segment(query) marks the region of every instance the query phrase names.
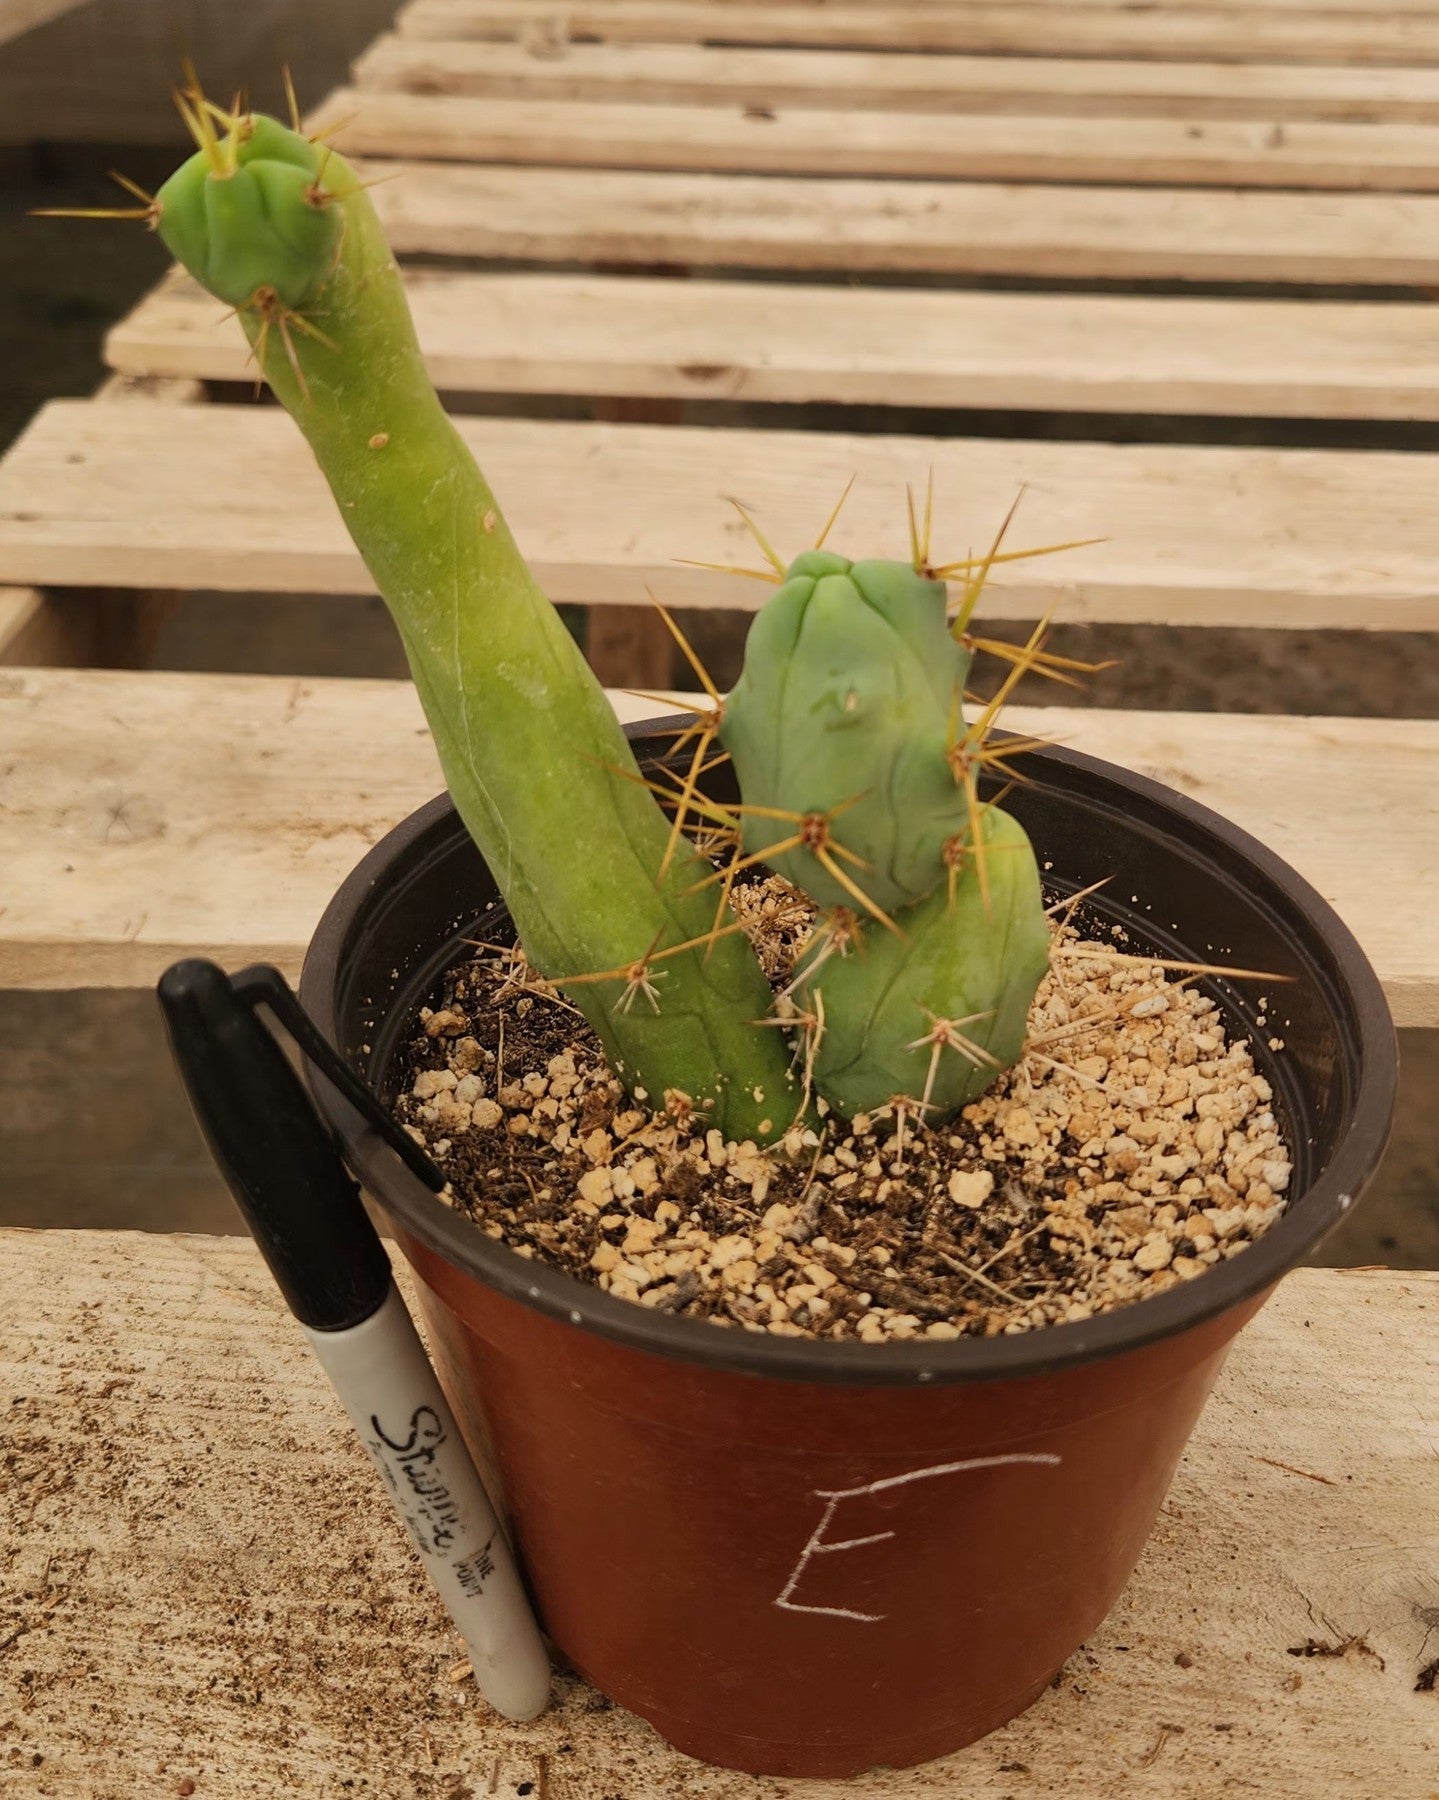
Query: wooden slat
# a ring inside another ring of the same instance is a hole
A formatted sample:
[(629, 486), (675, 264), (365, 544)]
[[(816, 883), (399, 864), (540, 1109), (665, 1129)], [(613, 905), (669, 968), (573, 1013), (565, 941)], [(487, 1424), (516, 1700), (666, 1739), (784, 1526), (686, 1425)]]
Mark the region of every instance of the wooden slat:
[(438, 96), (340, 89), (317, 112), (311, 126), (321, 129), (344, 120), (346, 152), (394, 157), (585, 167), (1121, 184), (1439, 191), (1439, 125), (1362, 123), (1079, 119), (1056, 116), (979, 116), (944, 120), (919, 114), (799, 109), (773, 114), (749, 108)]
[[(1006, 570), (992, 603), (1011, 617), (1067, 597), (1073, 618), (1230, 624), (1430, 628), (1439, 573), (1424, 504), (1434, 482), (1433, 460), (1416, 456), (892, 439), (464, 420), (461, 429), (500, 478), (514, 521), (544, 581), (562, 601), (631, 601), (656, 582), (674, 605), (757, 605), (762, 592), (750, 583), (673, 565), (671, 557), (745, 558), (748, 540), (716, 498), (721, 485), (762, 506), (782, 544), (797, 546), (827, 513), (834, 495), (856, 468), (866, 475), (846, 514), (845, 537), (876, 550), (900, 546), (904, 484), (933, 466), (941, 500), (941, 536), (983, 537), (1022, 486), (1029, 490), (1022, 530), (1031, 543), (1113, 532), (1110, 543)], [(82, 404), (59, 402), (46, 409), (0, 470), (0, 574), (41, 582), (357, 592), (369, 585), (321, 480), (288, 420), (268, 411), (212, 407), (118, 424)], [(1356, 518), (1384, 556), (1357, 560)], [(946, 495), (958, 496), (964, 517), (946, 525)], [(152, 506), (155, 491), (170, 497), (163, 515)]]
[[(65, 670), (0, 672), (0, 735), (8, 771), (0, 817), (0, 983), (13, 986), (148, 985), (172, 958), (197, 951), (232, 964), (259, 957), (294, 970), (323, 905), (366, 848), (440, 786), (433, 750), (409, 684)], [(1338, 907), (1376, 965), (1401, 1024), (1439, 1024), (1439, 916), (1431, 901), (1439, 875), (1439, 841), (1424, 829), (1439, 781), (1439, 723), (1152, 714), (1042, 708), (1006, 714), (1020, 731), (1036, 729), (1171, 783), (1239, 822), (1293, 863)], [(630, 717), (654, 712), (653, 703), (628, 701)]]
[(434, 41), (389, 35), (379, 38), (354, 67), (356, 80), (366, 90), (397, 89), (421, 93), (578, 100), (640, 101), (649, 104), (733, 104), (774, 109), (789, 107), (952, 114), (1001, 113), (1212, 119), (1434, 120), (1439, 114), (1439, 70), (1403, 67), (1192, 63), (955, 55), (638, 44), (570, 44), (559, 57), (540, 56), (517, 44)]
[(0, 45), (53, 19), (83, 3), (83, 0), (0, 0)]
[[(1061, 603), (1067, 619), (1308, 628), (1439, 629), (1439, 540), (1431, 522), (1439, 459), (1431, 455), (993, 440), (959, 440), (461, 418), (459, 428), (487, 466), (539, 578), (556, 601), (639, 603), (650, 585), (673, 605), (757, 607), (763, 584), (678, 565), (679, 556), (742, 564), (756, 553), (721, 494), (735, 494), (756, 507), (784, 554), (810, 542), (852, 474), (861, 474), (834, 542), (873, 554), (905, 554), (905, 486), (936, 475), (936, 550), (951, 557), (988, 538), (1022, 488), (1026, 495), (1013, 536), (1020, 546), (1105, 537), (1093, 547), (1011, 565), (995, 576), (986, 605), (993, 616), (1028, 617)], [(367, 592), (370, 585), (306, 445), (277, 409), (215, 406), (126, 412), (64, 400), (47, 406), (0, 466), (0, 582), (341, 593)]]
[[(407, 289), (431, 374), (444, 391), (943, 407), (1390, 419), (1439, 419), (1439, 312), (1429, 306), (936, 291), (554, 275), (497, 275), (410, 268)], [(155, 289), (107, 339), (106, 360), (124, 371), (238, 381), (254, 374), (241, 332), (190, 279), (178, 276)]]
[(45, 596), (31, 588), (0, 588), (0, 665), (11, 664), (45, 663), (55, 659), (47, 652), (56, 645), (58, 634), (48, 612)]
[(1367, 63), (1439, 63), (1439, 21), (1432, 16), (1383, 12), (1330, 14), (1293, 11), (1111, 6), (1013, 5), (987, 0), (954, 0), (944, 5), (806, 5), (787, 0), (711, 5), (708, 0), (626, 0), (622, 3), (554, 4), (552, 0), (416, 0), (400, 14), (396, 28), (410, 36), (433, 38), (588, 38), (612, 41), (672, 41), (981, 53), (1213, 59), (1223, 61), (1298, 60)]
[(1042, 186), (484, 167), (437, 163), (368, 163), (368, 169), (398, 177), (374, 188), (373, 197), (396, 251), (451, 256), (772, 269), (840, 274), (989, 273), (1042, 277), (1208, 281), (1439, 285), (1439, 198), (1429, 196), (1313, 194)]
[[(1433, 17), (1439, 10), (1436, 0), (1140, 0), (1146, 10), (1213, 13), (1231, 11), (1249, 14), (1288, 10), (1359, 15), (1372, 11)], [(895, 7), (905, 12), (914, 7), (930, 6), (953, 10), (957, 0), (864, 0), (871, 10), (883, 16)], [(1119, 0), (1066, 0), (1073, 8), (1114, 11)], [(799, 4), (825, 9), (853, 4), (853, 0), (798, 0)], [(1009, 0), (1012, 6), (1052, 5), (1054, 0)], [(714, 5), (725, 6), (753, 4), (753, 0), (711, 0)], [(612, 0), (622, 8), (626, 0)], [(611, 0), (597, 0), (606, 5)]]
[[(1234, 1791), (1265, 1800), (1367, 1791), (1340, 1771), (1374, 1770), (1397, 1800), (1424, 1800), (1439, 1753), (1432, 1694), (1417, 1692), (1430, 1605), (1439, 1274), (1307, 1269), (1291, 1275), (1237, 1343), (1183, 1460), (1139, 1569), (1111, 1616), (1032, 1710), (972, 1748), (917, 1769), (873, 1771), (851, 1786), (758, 1779), (697, 1765), (572, 1678), (557, 1683), (557, 1706), (531, 1725), (506, 1724), (448, 1677), (464, 1653), (331, 1391), (248, 1240), (115, 1232), (0, 1232), (0, 1380), (7, 1397), (7, 1506), (0, 1535), (18, 1703), (9, 1732), (16, 1792), (88, 1800), (195, 1792), (196, 1800), (346, 1793), (509, 1800), (832, 1800), (852, 1790), (870, 1800), (994, 1800), (1047, 1790), (1081, 1800), (1175, 1800)], [(1309, 1641), (1363, 1641), (1348, 1657), (1292, 1656)]]
[[(204, 1800), (340, 1791), (349, 1770), (384, 1795), (548, 1795), (561, 1800), (796, 1800), (846, 1789), (749, 1777), (695, 1764), (571, 1678), (558, 1683), (557, 1707), (529, 1726), (502, 1722), (447, 1676), (464, 1654), (334, 1398), (248, 1240), (114, 1232), (0, 1233), (0, 1378), (18, 1398), (8, 1420), (12, 1502), (0, 1546), (10, 1577), (17, 1663), (29, 1672), (10, 1738), (26, 1774), (41, 1753), (47, 1789), (70, 1800), (189, 1790)], [(1433, 1581), (1426, 1564), (1436, 1367), (1436, 1275), (1317, 1270), (1294, 1273), (1239, 1340), (1200, 1423), (1132, 1584), (1060, 1680), (1027, 1714), (966, 1751), (914, 1770), (870, 1772), (858, 1786), (868, 1800), (1004, 1800), (1016, 1778), (1085, 1800), (1119, 1791), (1095, 1770), (1114, 1771), (1137, 1800), (1171, 1800), (1234, 1788), (1264, 1800), (1308, 1794), (1315, 1770), (1382, 1769), (1387, 1793), (1423, 1800), (1438, 1747), (1430, 1695), (1414, 1692)], [(1289, 1654), (1312, 1640), (1362, 1639), (1368, 1652), (1314, 1659)]]

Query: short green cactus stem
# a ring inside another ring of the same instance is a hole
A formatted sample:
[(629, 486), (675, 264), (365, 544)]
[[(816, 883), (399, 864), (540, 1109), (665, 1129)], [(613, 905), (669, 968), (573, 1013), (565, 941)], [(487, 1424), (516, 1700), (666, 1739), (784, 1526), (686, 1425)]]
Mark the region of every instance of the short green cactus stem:
[(799, 1103), (784, 1044), (759, 1024), (772, 999), (760, 965), (736, 924), (716, 926), (713, 903), (696, 885), (707, 866), (688, 849), (674, 855), (667, 818), (643, 783), (609, 702), (523, 560), (491, 490), (441, 407), (423, 366), (395, 263), (363, 185), (342, 158), (271, 119), (220, 112), (192, 87), (181, 103), (200, 148), (157, 194), (151, 215), (168, 247), (204, 287), (237, 308), (263, 374), (303, 430), (400, 630), (455, 804), (494, 872), (534, 968), (567, 988), (601, 1038), (615, 1072), (656, 1107), (673, 1090), (733, 1138), (771, 1139), (789, 1125)]
[[(851, 562), (825, 549), (798, 556), (750, 629), (742, 675), (726, 701), (721, 739), (732, 757), (745, 801), (744, 847), (803, 889), (821, 906), (856, 905), (887, 914), (930, 893), (944, 875), (944, 845), (968, 823), (967, 802), (946, 758), (971, 657), (947, 628), (945, 584), (892, 561)], [(803, 829), (806, 820), (825, 820), (827, 830)]]
[[(822, 924), (794, 976), (790, 990), (811, 1035), (806, 1064), (815, 1088), (842, 1113), (869, 1112), (902, 1098), (915, 1099), (925, 1123), (939, 1123), (976, 1097), (1021, 1056), (1031, 999), (1049, 964), (1050, 940), (1038, 869), (1027, 837), (1016, 821), (995, 806), (986, 806), (982, 817), (983, 862), (972, 852), (951, 886), (942, 882), (925, 899), (895, 914), (896, 932), (869, 927), (861, 945), (835, 943), (834, 927)], [(840, 932), (855, 930), (852, 914), (841, 918)]]
[(947, 618), (947, 591), (916, 538), (912, 562), (852, 562), (824, 549), (806, 552), (780, 571), (780, 584), (751, 627), (742, 675), (724, 707), (721, 735), (740, 781), (745, 852), (775, 867), (827, 910), (789, 988), (806, 1038), (802, 1065), (816, 1092), (842, 1113), (873, 1110), (893, 1101), (917, 1101), (928, 1123), (941, 1123), (1019, 1059), (1030, 1003), (1048, 965), (1049, 933), (1033, 850), (1017, 821), (980, 797), (979, 772), (1013, 749), (988, 743), (989, 730), (1018, 672), (1043, 663), (1038, 636), (1018, 655), (1009, 679), (973, 726), (965, 726), (961, 704), (971, 650)]

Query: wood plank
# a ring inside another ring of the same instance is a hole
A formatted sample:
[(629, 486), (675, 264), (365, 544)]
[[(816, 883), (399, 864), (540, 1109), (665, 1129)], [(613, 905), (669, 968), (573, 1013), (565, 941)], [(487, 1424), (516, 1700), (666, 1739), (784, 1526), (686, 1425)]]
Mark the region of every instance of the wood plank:
[(746, 108), (441, 96), (340, 89), (314, 115), (310, 128), (323, 130), (345, 121), (346, 153), (522, 165), (1017, 181), (1439, 192), (1439, 126), (1421, 124), (1114, 119), (1020, 116), (935, 118), (899, 112), (792, 110), (777, 114)]
[(1407, 67), (1196, 63), (1059, 58), (1051, 54), (1014, 57), (641, 44), (568, 44), (561, 56), (542, 56), (523, 44), (425, 40), (389, 34), (380, 38), (355, 65), (355, 79), (363, 89), (541, 99), (634, 101), (649, 104), (732, 104), (773, 110), (791, 107), (961, 115), (1004, 113), (1210, 119), (1432, 120), (1439, 115), (1439, 70)]
[[(1204, 13), (1234, 11), (1246, 14), (1276, 10), (1300, 10), (1313, 13), (1339, 13), (1358, 16), (1370, 11), (1426, 16), (1439, 13), (1437, 0), (1142, 0), (1148, 10), (1180, 12), (1200, 11)], [(919, 7), (953, 8), (958, 0), (864, 0), (871, 10), (883, 15), (896, 8), (905, 11)], [(1118, 0), (1067, 0), (1075, 9), (1115, 10)], [(794, 3), (823, 10), (852, 4), (854, 0), (791, 0)], [(1054, 0), (1010, 0), (1013, 6), (1052, 5)], [(754, 0), (711, 0), (717, 6), (750, 5)], [(628, 0), (596, 0), (600, 3), (624, 6)]]
[(947, 5), (809, 5), (759, 0), (716, 6), (705, 0), (624, 0), (624, 4), (554, 4), (552, 0), (414, 0), (397, 18), (397, 29), (408, 36), (432, 38), (528, 39), (541, 44), (577, 38), (607, 41), (696, 42), (1004, 54), (1372, 63), (1439, 63), (1439, 21), (1432, 16), (1386, 12), (1333, 14), (1292, 11), (1149, 7), (997, 4), (992, 0), (953, 0)]
[[(500, 1721), (448, 1675), (464, 1654), (327, 1384), (248, 1240), (115, 1232), (0, 1232), (0, 1379), (8, 1393), (9, 1501), (0, 1546), (8, 1578), (12, 1666), (26, 1672), (7, 1731), (20, 1768), (44, 1757), (33, 1790), (76, 1800), (189, 1790), (205, 1800), (338, 1792), (346, 1779), (383, 1795), (551, 1794), (552, 1800), (798, 1800), (843, 1786), (758, 1779), (699, 1766), (571, 1678), (556, 1683), (557, 1706), (529, 1726)], [(1385, 1793), (1420, 1800), (1431, 1791), (1439, 1741), (1432, 1695), (1413, 1691), (1426, 1651), (1438, 1359), (1439, 1275), (1307, 1269), (1291, 1275), (1237, 1343), (1187, 1450), (1138, 1571), (1108, 1620), (1034, 1709), (968, 1750), (910, 1771), (872, 1771), (859, 1785), (867, 1800), (1002, 1800), (1024, 1782), (1083, 1800), (1160, 1800), (1239, 1789), (1262, 1800), (1309, 1794), (1321, 1770), (1333, 1794), (1372, 1792), (1346, 1772), (1382, 1770)], [(1296, 1659), (1306, 1642), (1354, 1637), (1373, 1654)]]
[(0, 45), (50, 21), (82, 4), (84, 0), (0, 0)]
[[(671, 605), (757, 607), (763, 584), (677, 564), (680, 556), (737, 564), (753, 559), (753, 546), (720, 494), (736, 494), (754, 506), (785, 554), (810, 542), (852, 474), (862, 473), (834, 542), (870, 554), (905, 554), (905, 488), (935, 471), (937, 550), (951, 557), (988, 538), (1020, 490), (1026, 495), (1013, 540), (1022, 547), (1104, 537), (1096, 546), (1008, 566), (990, 584), (990, 616), (1029, 619), (1058, 604), (1072, 621), (1419, 630), (1439, 629), (1439, 543), (1431, 523), (1439, 457), (1417, 454), (893, 437), (465, 418), (459, 428), (489, 469), (539, 579), (558, 602), (637, 604), (651, 586)], [(362, 593), (371, 587), (306, 445), (278, 409), (216, 406), (126, 412), (63, 400), (46, 407), (0, 466), (0, 582), (294, 592)]]
[[(431, 374), (444, 391), (943, 407), (1387, 419), (1439, 419), (1439, 314), (1432, 306), (886, 289), (559, 275), (498, 275), (410, 267), (408, 295)], [(130, 372), (243, 382), (253, 371), (243, 336), (188, 276), (166, 280), (109, 334), (105, 351), (110, 366)]]
[[(1299, 10), (1315, 13), (1338, 13), (1358, 15), (1371, 11), (1429, 16), (1439, 13), (1437, 0), (1143, 0), (1150, 10), (1254, 13), (1275, 10)], [(896, 7), (904, 10), (921, 6), (952, 8), (957, 0), (865, 0), (871, 9), (883, 14)], [(1072, 7), (1113, 11), (1117, 0), (1067, 0)], [(797, 0), (798, 4), (822, 9), (850, 4), (852, 0)], [(1018, 7), (1053, 4), (1053, 0), (1011, 0), (1011, 4)], [(714, 4), (722, 6), (751, 4), (753, 0), (713, 0)], [(622, 6), (626, 0), (616, 0)]]
[(58, 622), (50, 615), (44, 595), (31, 588), (0, 588), (0, 665), (44, 663), (56, 660), (48, 652), (57, 646), (61, 637)]
[(1439, 196), (1305, 194), (905, 181), (488, 167), (437, 163), (371, 163), (369, 170), (398, 177), (375, 188), (372, 196), (397, 253), (524, 260), (769, 269), (845, 275), (918, 273), (1192, 281), (1439, 285)]
[[(63, 670), (0, 672), (0, 734), (7, 771), (0, 814), (0, 984), (30, 987), (149, 985), (174, 957), (201, 952), (233, 965), (260, 957), (294, 972), (324, 904), (367, 847), (441, 785), (414, 691), (403, 683)], [(1037, 730), (1181, 788), (1252, 831), (1303, 872), (1335, 905), (1374, 961), (1401, 1025), (1439, 1024), (1439, 916), (1430, 902), (1439, 873), (1439, 839), (1422, 829), (1439, 782), (1439, 723), (1417, 720), (1384, 721), (1089, 711), (1044, 707), (1010, 714), (1017, 730)], [(629, 717), (654, 713), (653, 703), (626, 701)]]

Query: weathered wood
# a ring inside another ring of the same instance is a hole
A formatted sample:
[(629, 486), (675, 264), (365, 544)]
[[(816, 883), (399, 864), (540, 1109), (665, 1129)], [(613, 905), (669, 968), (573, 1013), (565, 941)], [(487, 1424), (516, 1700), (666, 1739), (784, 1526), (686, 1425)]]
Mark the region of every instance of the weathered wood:
[(386, 35), (355, 64), (355, 79), (366, 91), (392, 88), (420, 93), (665, 103), (878, 110), (952, 114), (997, 113), (1203, 119), (1434, 120), (1439, 102), (1439, 69), (1373, 66), (1191, 63), (1056, 57), (1052, 54), (1013, 57), (722, 47), (679, 44), (567, 44), (560, 55), (543, 55), (515, 43), (442, 41)]
[(63, 624), (50, 609), (45, 594), (27, 588), (0, 588), (0, 665), (44, 664), (60, 660), (72, 660), (69, 656), (59, 658), (54, 653), (63, 645), (68, 645), (68, 637)]
[(614, 41), (662, 41), (1054, 55), (1371, 63), (1439, 63), (1439, 21), (1431, 15), (1380, 12), (1332, 14), (1274, 10), (1208, 10), (1197, 7), (1013, 5), (987, 0), (950, 0), (950, 4), (819, 6), (762, 0), (713, 6), (706, 0), (622, 0), (556, 5), (553, 0), (413, 0), (396, 21), (400, 33), (424, 38), (524, 38), (543, 44), (574, 38)]
[[(134, 590), (108, 591), (98, 586), (81, 595), (54, 590), (0, 589), (0, 666), (91, 666), (130, 668), (145, 666), (175, 602), (173, 595)], [(120, 372), (105, 378), (93, 397), (102, 404), (180, 405), (197, 399), (201, 391), (196, 381), (147, 371), (135, 376)]]
[(4, 43), (53, 19), (81, 4), (83, 0), (0, 0), (0, 43)]
[[(410, 302), (432, 377), (443, 391), (909, 406), (1388, 419), (1439, 419), (1439, 315), (1432, 306), (1064, 294), (1026, 294), (462, 272), (417, 268), (406, 271)], [(248, 347), (229, 319), (187, 276), (157, 286), (107, 338), (106, 358), (117, 369), (235, 381), (246, 379)]]
[(1211, 281), (1439, 285), (1439, 197), (1427, 196), (1083, 187), (493, 167), (401, 162), (367, 164), (372, 173), (396, 176), (373, 189), (373, 198), (396, 252), (624, 265), (665, 264), (855, 274), (937, 273)]
[(344, 119), (346, 152), (394, 157), (585, 167), (962, 179), (967, 180), (1390, 191), (1439, 191), (1439, 126), (1410, 123), (1356, 123), (1069, 118), (1057, 115), (955, 117), (944, 121), (914, 113), (703, 106), (426, 95), (340, 89), (314, 115), (311, 128), (324, 129)]
[[(499, 1721), (453, 1673), (464, 1654), (330, 1389), (248, 1241), (129, 1233), (0, 1232), (0, 1391), (6, 1392), (7, 1481), (0, 1533), (5, 1605), (0, 1617), (0, 1726), (22, 1791), (70, 1800), (192, 1792), (198, 1800), (252, 1800), (256, 1794), (415, 1796), (417, 1800), (548, 1794), (551, 1800), (835, 1800), (853, 1791), (875, 1800), (993, 1800), (1047, 1787), (1083, 1800), (1170, 1800), (1237, 1789), (1267, 1800), (1325, 1792), (1426, 1800), (1439, 1756), (1439, 1711), (1414, 1685), (1433, 1647), (1432, 1472), (1439, 1425), (1439, 1275), (1307, 1270), (1293, 1274), (1239, 1340), (1186, 1454), (1138, 1570), (1115, 1610), (1033, 1710), (967, 1751), (908, 1772), (873, 1772), (854, 1785), (764, 1781), (699, 1766), (571, 1679), (557, 1682), (558, 1706), (530, 1726)], [(1305, 1644), (1359, 1640), (1346, 1656), (1299, 1656)]]
[[(1431, 522), (1439, 459), (1419, 454), (923, 438), (462, 418), (459, 429), (496, 476), (502, 500), (540, 580), (557, 602), (638, 604), (649, 586), (669, 605), (758, 607), (767, 591), (762, 583), (677, 563), (683, 557), (742, 566), (756, 556), (741, 522), (719, 496), (732, 493), (755, 507), (785, 555), (810, 543), (852, 475), (861, 472), (835, 540), (876, 554), (905, 553), (905, 486), (936, 476), (936, 550), (949, 557), (987, 540), (1022, 488), (1026, 493), (1012, 538), (1018, 548), (1102, 537), (1090, 547), (1008, 565), (994, 576), (985, 602), (991, 617), (1030, 617), (1059, 604), (1070, 621), (1433, 630), (1439, 622), (1439, 544)], [(371, 585), (302, 438), (276, 409), (218, 406), (127, 412), (62, 400), (45, 408), (0, 466), (0, 582), (293, 592), (367, 593)], [(157, 490), (169, 496), (163, 517), (152, 506)]]
[[(293, 972), (323, 906), (366, 848), (442, 785), (417, 701), (408, 684), (94, 671), (0, 672), (0, 738), (9, 770), (0, 817), (0, 985), (41, 987), (149, 985), (175, 956), (203, 952), (231, 965), (262, 958)], [(1014, 713), (1015, 729), (1040, 732), (1156, 777), (1233, 818), (1294, 864), (1335, 904), (1374, 961), (1401, 1024), (1439, 1024), (1439, 916), (1430, 902), (1439, 878), (1439, 840), (1425, 828), (1439, 784), (1439, 724), (1424, 720), (1374, 721), (1087, 711), (1045, 707)], [(615, 701), (626, 717), (654, 716), (655, 703), (623, 695)]]

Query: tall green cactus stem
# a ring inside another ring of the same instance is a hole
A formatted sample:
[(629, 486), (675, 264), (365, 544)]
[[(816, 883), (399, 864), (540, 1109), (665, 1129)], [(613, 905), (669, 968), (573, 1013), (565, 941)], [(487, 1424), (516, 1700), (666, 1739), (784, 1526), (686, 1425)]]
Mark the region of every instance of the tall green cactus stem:
[(568, 989), (604, 1043), (612, 1068), (657, 1106), (667, 1089), (684, 1091), (729, 1137), (770, 1139), (789, 1125), (798, 1103), (784, 1045), (757, 1024), (772, 1002), (767, 982), (743, 935), (712, 937), (713, 903), (695, 884), (709, 866), (686, 852), (664, 867), (669, 825), (643, 785), (611, 707), (552, 607), (532, 577), (472, 456), (441, 408), (421, 359), (394, 260), (361, 182), (341, 158), (266, 117), (229, 119), (189, 98), (199, 149), (156, 196), (157, 226), (169, 249), (208, 290), (237, 308), (264, 375), (306, 435), (362, 556), (399, 627), (456, 806), (496, 876), (532, 964), (550, 979), (614, 972)]

